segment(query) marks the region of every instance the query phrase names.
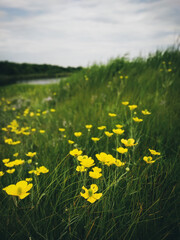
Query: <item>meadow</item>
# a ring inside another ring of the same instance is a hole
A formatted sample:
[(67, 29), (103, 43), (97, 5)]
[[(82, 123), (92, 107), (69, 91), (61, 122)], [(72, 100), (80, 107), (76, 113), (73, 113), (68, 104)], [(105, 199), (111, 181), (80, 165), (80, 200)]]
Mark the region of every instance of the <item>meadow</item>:
[(17, 84), (0, 87), (0, 220), (0, 233), (1, 239), (15, 240), (22, 239), (35, 239), (56, 240), (64, 239), (93, 240), (111, 240), (178, 239), (179, 233), (179, 207), (178, 203), (179, 181), (180, 102), (180, 51), (176, 49), (169, 49), (163, 52), (159, 51), (145, 59), (139, 57), (131, 61), (124, 57), (111, 60), (106, 64), (95, 64), (82, 70), (63, 80), (58, 84), (52, 84), (40, 86), (35, 85)]

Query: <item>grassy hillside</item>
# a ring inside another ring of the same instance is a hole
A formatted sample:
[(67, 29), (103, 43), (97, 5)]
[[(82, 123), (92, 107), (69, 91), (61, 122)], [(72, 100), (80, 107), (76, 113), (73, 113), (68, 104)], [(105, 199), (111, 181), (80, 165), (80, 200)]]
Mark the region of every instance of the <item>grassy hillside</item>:
[(175, 49), (162, 52), (158, 52), (147, 59), (140, 58), (130, 61), (124, 58), (112, 60), (106, 65), (94, 65), (75, 74), (57, 84), (41, 86), (17, 85), (1, 87), (0, 94), (1, 98), (0, 109), (1, 136), (0, 141), (0, 171), (1, 179), (0, 232), (3, 239), (94, 239), (125, 239), (178, 239), (178, 225), (179, 217), (178, 213), (179, 147), (180, 135), (179, 131), (180, 103), (179, 91), (180, 87), (180, 52)]

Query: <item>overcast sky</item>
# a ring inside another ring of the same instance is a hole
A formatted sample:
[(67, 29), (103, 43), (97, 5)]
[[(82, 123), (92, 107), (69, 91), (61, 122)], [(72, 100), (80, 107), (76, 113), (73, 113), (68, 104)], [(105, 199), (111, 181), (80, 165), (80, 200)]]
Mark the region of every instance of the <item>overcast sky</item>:
[(64, 66), (85, 66), (101, 62), (106, 63), (109, 59), (129, 53), (130, 58), (135, 57), (140, 55), (145, 56), (150, 52), (154, 52), (158, 49), (164, 49), (168, 46), (174, 44), (180, 34), (180, 0), (0, 0), (0, 60), (5, 60), (17, 62), (42, 63), (54, 64)]

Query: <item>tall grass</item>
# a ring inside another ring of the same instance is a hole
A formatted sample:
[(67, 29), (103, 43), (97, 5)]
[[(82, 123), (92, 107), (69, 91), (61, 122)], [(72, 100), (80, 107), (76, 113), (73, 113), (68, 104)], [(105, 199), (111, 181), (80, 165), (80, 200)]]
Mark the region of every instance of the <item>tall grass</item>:
[[(16, 171), (12, 174), (5, 173), (1, 178), (1, 189), (29, 177), (28, 171), (32, 168), (43, 165), (49, 169), (48, 173), (39, 176), (33, 175), (33, 186), (28, 197), (22, 200), (8, 195), (4, 191), (0, 191), (1, 198), (0, 207), (0, 231), (3, 239), (123, 239), (178, 239), (178, 212), (179, 140), (179, 85), (180, 71), (178, 67), (180, 63), (180, 52), (175, 49), (162, 52), (158, 52), (147, 59), (140, 58), (130, 61), (125, 58), (113, 59), (106, 65), (94, 65), (62, 81), (57, 85), (41, 86), (15, 85), (0, 88), (0, 95), (6, 99), (1, 101), (0, 118), (2, 128), (6, 126), (19, 115), (18, 123), (22, 127), (36, 128), (36, 132), (31, 132), (29, 136), (16, 134), (10, 131), (1, 131), (0, 148), (1, 160), (7, 158), (13, 159), (14, 152), (19, 152), (18, 158), (25, 159), (25, 164), (16, 167)], [(103, 176), (98, 179), (91, 179), (88, 174), (89, 170), (83, 173), (75, 171), (78, 164), (77, 159), (68, 153), (74, 148), (82, 149), (83, 153), (94, 159), (96, 166), (101, 167)], [(92, 184), (97, 184), (102, 197), (92, 204), (79, 195), (84, 185), (87, 189)], [(96, 155), (103, 151), (127, 163), (121, 167), (103, 165), (97, 160)], [(138, 144), (133, 147), (129, 147), (128, 154), (122, 155), (116, 151), (117, 147), (122, 146), (121, 139), (133, 137)], [(107, 130), (112, 132), (116, 124), (122, 124), (125, 131), (123, 135), (113, 135), (110, 139), (97, 127), (105, 125)], [(158, 150), (161, 154), (153, 164), (148, 164), (143, 160), (143, 156), (149, 156), (149, 148)], [(21, 140), (21, 144), (12, 146), (4, 143), (4, 136), (17, 140)], [(139, 106), (136, 110), (130, 111), (128, 106), (122, 106), (122, 101), (128, 101)], [(30, 151), (37, 153), (31, 165), (27, 163), (28, 158), (25, 154)], [(143, 118), (143, 122), (137, 123), (132, 120), (133, 115)], [(28, 108), (35, 116), (23, 116), (24, 110)], [(148, 116), (143, 116), (141, 111), (147, 109), (152, 113)], [(78, 138), (74, 137), (74, 132), (82, 131), (82, 136)], [(89, 131), (85, 128), (85, 124), (92, 124), (93, 128)], [(90, 137), (99, 137), (100, 139), (96, 144)], [(116, 113), (117, 117), (111, 118), (107, 113)], [(1, 170), (5, 172), (7, 168), (0, 162)], [(65, 133), (58, 131), (59, 128), (65, 128)], [(74, 141), (73, 146), (68, 143), (69, 139)], [(39, 133), (40, 129), (46, 130), (44, 134)], [(40, 116), (35, 115), (40, 108)], [(44, 110), (48, 110), (47, 114), (42, 114)], [(56, 113), (49, 110), (55, 109)], [(11, 103), (7, 103), (8, 99)], [(16, 110), (12, 110), (14, 106)]]

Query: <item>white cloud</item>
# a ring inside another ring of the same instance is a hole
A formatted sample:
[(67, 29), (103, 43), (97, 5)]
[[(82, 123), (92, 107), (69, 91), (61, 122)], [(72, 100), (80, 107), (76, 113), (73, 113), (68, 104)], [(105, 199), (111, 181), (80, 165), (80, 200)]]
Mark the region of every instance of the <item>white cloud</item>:
[(155, 51), (157, 47), (165, 47), (174, 43), (176, 37), (180, 31), (179, 23), (180, 19), (177, 11), (180, 7), (178, 0), (161, 0), (157, 1), (129, 0), (70, 0), (56, 0), (52, 1), (48, 0), (29, 0), (31, 1), (19, 0), (14, 1), (8, 0), (1, 0), (0, 5), (1, 9), (0, 14), (1, 23), (0, 24), (0, 60), (6, 60), (24, 62), (44, 63), (45, 62), (65, 66), (69, 65), (76, 66), (81, 65), (85, 66), (90, 63), (101, 61), (106, 61), (111, 58), (129, 52), (131, 56), (138, 56), (139, 52), (146, 54), (150, 51)]

